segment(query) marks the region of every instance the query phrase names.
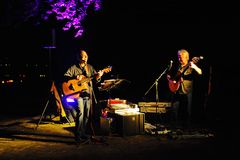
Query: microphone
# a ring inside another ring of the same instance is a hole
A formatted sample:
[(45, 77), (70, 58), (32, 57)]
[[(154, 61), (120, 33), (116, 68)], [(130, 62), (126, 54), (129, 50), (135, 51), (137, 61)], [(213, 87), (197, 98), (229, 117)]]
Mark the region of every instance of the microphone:
[(81, 59), (81, 63), (85, 64), (84, 65), (84, 67), (87, 63), (85, 60)]
[(168, 66), (168, 72), (172, 67), (173, 61), (171, 60), (170, 59), (170, 64)]

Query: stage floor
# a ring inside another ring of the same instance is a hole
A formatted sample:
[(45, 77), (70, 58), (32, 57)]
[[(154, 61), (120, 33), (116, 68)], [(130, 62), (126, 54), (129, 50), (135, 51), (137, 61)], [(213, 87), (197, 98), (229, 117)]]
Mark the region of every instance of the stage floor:
[(225, 132), (216, 132), (217, 130), (210, 131), (209, 129), (203, 128), (196, 128), (177, 130), (168, 129), (172, 132), (158, 132), (158, 134), (145, 134), (129, 136), (121, 136), (117, 134), (102, 135), (96, 127), (95, 129), (95, 134), (92, 140), (85, 143), (79, 144), (75, 143), (73, 135), (73, 131), (74, 123), (61, 123), (55, 118), (48, 122), (44, 117), (39, 124), (40, 116), (30, 117), (11, 117), (3, 116), (0, 121), (0, 159), (13, 159), (11, 160), (24, 159), (26, 160), (31, 159), (39, 160), (48, 159), (97, 159), (106, 159), (104, 160), (113, 159), (174, 159), (178, 158), (191, 159), (215, 159), (218, 157), (227, 157), (231, 159), (236, 150), (236, 142)]

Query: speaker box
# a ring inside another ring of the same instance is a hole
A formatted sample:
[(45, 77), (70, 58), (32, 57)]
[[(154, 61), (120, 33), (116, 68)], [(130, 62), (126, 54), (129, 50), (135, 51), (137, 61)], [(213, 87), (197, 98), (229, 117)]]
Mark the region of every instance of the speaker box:
[(115, 113), (113, 113), (109, 116), (113, 117), (115, 126), (114, 127), (116, 132), (122, 136), (128, 136), (133, 135), (144, 134), (144, 129), (145, 115), (144, 113), (136, 112), (138, 113), (130, 114), (125, 114), (123, 115)]
[(111, 126), (112, 118), (106, 118), (100, 117), (100, 125), (101, 133), (104, 135), (110, 135), (111, 131)]

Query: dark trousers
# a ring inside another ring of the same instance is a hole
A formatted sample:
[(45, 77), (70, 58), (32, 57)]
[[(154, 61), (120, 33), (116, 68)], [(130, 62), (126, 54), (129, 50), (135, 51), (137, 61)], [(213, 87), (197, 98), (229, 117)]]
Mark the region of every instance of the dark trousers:
[(172, 122), (174, 126), (185, 127), (186, 127), (190, 124), (191, 114), (191, 94), (174, 94), (172, 100)]

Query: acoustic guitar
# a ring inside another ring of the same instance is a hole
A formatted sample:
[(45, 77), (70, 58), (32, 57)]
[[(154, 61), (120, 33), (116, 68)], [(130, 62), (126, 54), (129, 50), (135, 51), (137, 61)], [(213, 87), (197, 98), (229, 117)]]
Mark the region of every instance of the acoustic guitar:
[(190, 62), (192, 62), (196, 64), (199, 60), (203, 59), (203, 57), (201, 56), (199, 57), (193, 57), (191, 61), (186, 65), (182, 71), (178, 71), (176, 75), (175, 74), (174, 78), (170, 79), (172, 78), (168, 78), (168, 85), (171, 92), (174, 93), (178, 90), (182, 82), (182, 77), (186, 71), (189, 67), (190, 66)]
[[(63, 82), (62, 84), (62, 88), (64, 95), (65, 96), (71, 98), (78, 98), (83, 90), (87, 90), (89, 88), (88, 84), (93, 78), (94, 77), (89, 77), (89, 78), (82, 75), (82, 76), (81, 80), (76, 79), (72, 79), (66, 82)], [(103, 71), (103, 73), (107, 73), (111, 71), (113, 67), (109, 66), (100, 71)]]

